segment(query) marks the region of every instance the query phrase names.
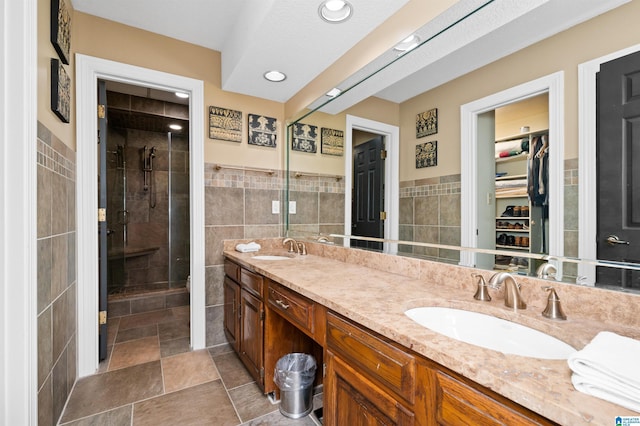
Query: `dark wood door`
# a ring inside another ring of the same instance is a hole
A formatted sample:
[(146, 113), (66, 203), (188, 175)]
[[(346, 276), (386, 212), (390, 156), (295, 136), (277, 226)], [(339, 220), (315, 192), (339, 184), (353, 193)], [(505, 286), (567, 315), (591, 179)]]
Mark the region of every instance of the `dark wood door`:
[(237, 353), (238, 350), (238, 336), (240, 317), (239, 312), (240, 286), (235, 282), (226, 276), (224, 279), (224, 328), (227, 339), (232, 347)]
[[(352, 212), (352, 235), (380, 238), (384, 237), (384, 222), (381, 218), (381, 213), (384, 209), (384, 171), (382, 155), (384, 146), (382, 135), (358, 145), (354, 148)], [(380, 242), (373, 242), (352, 240), (352, 246), (379, 250), (383, 248)]]
[[(640, 52), (616, 60), (603, 64), (597, 78), (597, 148), (598, 197), (597, 259), (640, 263)], [(598, 285), (611, 285), (626, 288), (640, 288), (640, 271), (598, 267), (596, 277)]]
[(263, 302), (257, 297), (246, 290), (242, 289), (240, 299), (241, 312), (240, 325), (241, 323), (240, 338), (240, 357), (243, 362), (260, 387), (263, 388), (264, 375), (263, 368)]
[(107, 353), (107, 337), (108, 333), (107, 322), (107, 294), (108, 278), (107, 274), (108, 268), (108, 243), (107, 239), (108, 233), (106, 217), (107, 197), (107, 128), (106, 109), (107, 105), (106, 86), (106, 81), (98, 81), (98, 126), (99, 174), (98, 178), (99, 186), (98, 190), (99, 194), (98, 206), (100, 214), (98, 216), (99, 248), (99, 310), (98, 314), (99, 320), (99, 361), (106, 359)]

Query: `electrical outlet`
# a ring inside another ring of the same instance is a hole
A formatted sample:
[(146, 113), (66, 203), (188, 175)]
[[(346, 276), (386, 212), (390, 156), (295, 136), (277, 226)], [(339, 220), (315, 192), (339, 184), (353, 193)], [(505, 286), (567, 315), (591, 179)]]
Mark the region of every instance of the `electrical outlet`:
[(289, 214), (296, 214), (297, 204), (296, 206), (296, 201), (289, 201)]
[(279, 205), (279, 201), (277, 200), (272, 200), (272, 214), (279, 214), (280, 212)]

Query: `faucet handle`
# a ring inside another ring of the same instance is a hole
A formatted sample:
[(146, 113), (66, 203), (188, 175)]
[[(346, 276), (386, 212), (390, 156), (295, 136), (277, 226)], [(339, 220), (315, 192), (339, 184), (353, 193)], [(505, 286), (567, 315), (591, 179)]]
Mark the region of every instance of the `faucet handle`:
[(299, 248), (298, 247), (298, 243), (292, 238), (287, 238), (283, 240), (283, 245), (285, 245), (288, 243), (289, 243), (289, 247), (288, 252), (291, 253), (298, 253)]
[(481, 274), (472, 274), (472, 277), (477, 278), (477, 289), (475, 294), (474, 299), (482, 301), (491, 301), (491, 297), (488, 291), (488, 288), (484, 278)]
[(550, 286), (546, 286), (542, 288), (550, 293), (549, 295), (546, 307), (542, 313), (544, 317), (552, 319), (566, 320), (566, 316), (563, 311), (561, 305), (560, 300), (554, 288)]

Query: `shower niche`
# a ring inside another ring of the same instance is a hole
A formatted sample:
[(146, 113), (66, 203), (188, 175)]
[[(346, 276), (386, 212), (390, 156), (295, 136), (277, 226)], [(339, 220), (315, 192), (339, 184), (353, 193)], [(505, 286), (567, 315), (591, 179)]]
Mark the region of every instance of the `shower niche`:
[[(108, 91), (107, 96), (107, 226), (108, 266), (107, 277), (109, 300), (160, 293), (175, 293), (188, 302), (188, 293), (184, 290), (190, 272), (189, 209), (189, 165), (188, 106), (155, 99)], [(169, 129), (169, 124), (180, 124), (183, 130), (177, 131)]]

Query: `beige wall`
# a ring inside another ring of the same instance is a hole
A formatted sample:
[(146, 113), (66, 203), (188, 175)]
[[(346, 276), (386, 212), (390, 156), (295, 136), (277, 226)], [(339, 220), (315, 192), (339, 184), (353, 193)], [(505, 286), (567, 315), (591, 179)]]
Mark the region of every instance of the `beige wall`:
[[(201, 112), (205, 119), (205, 136), (208, 136), (208, 106), (216, 106), (243, 111), (243, 136), (242, 143), (214, 140), (207, 138), (205, 142), (205, 162), (268, 168), (282, 168), (284, 143), (284, 104), (253, 97), (227, 92), (221, 89), (221, 80), (220, 53), (212, 50), (106, 20), (82, 13), (76, 12), (73, 17), (73, 29), (72, 48), (74, 52), (201, 80), (204, 82), (204, 92), (205, 105)], [(247, 113), (266, 115), (277, 119), (280, 127), (276, 149), (251, 146), (247, 144)], [(39, 88), (39, 93), (45, 93), (43, 89)], [(49, 3), (45, 0), (41, 0), (41, 3)]]
[[(518, 52), (405, 102), (400, 105), (401, 133), (401, 181), (419, 179), (460, 173), (460, 106), (467, 103), (555, 72), (564, 71), (565, 97), (565, 159), (574, 159), (578, 157), (578, 64), (640, 43), (640, 32), (635, 30), (620, 30), (637, 28), (637, 18), (640, 14), (640, 1), (634, 1)], [(415, 138), (415, 114), (432, 108), (438, 108), (438, 134), (426, 139), (438, 141), (438, 166), (416, 170), (414, 156), (415, 145), (425, 140)]]

